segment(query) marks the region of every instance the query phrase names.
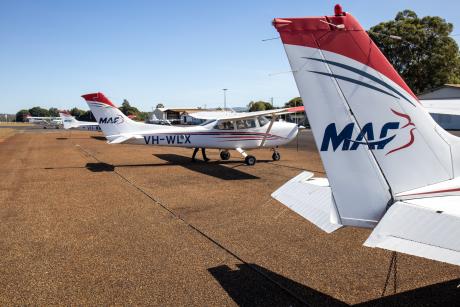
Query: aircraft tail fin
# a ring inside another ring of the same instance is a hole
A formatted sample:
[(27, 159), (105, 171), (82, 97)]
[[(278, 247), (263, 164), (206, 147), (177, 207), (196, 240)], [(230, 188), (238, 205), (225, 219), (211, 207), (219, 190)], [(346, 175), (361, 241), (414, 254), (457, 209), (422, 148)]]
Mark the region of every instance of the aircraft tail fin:
[(460, 150), (459, 141), (436, 124), (420, 103), (416, 97), (354, 17), (337, 6), (333, 16), (294, 18), (276, 18), (273, 24), (279, 32), (295, 78), (328, 179), (342, 224), (374, 228), (394, 200), (396, 194), (452, 179), (460, 173), (460, 163), (452, 163), (459, 160)]
[(116, 136), (123, 134), (129, 134), (142, 131), (148, 131), (158, 129), (167, 129), (167, 126), (154, 125), (137, 122), (134, 121), (124, 114), (102, 93), (98, 92), (98, 93), (87, 94), (82, 96), (86, 101), (104, 134), (109, 141)]
[(68, 111), (64, 110), (65, 111), (59, 111), (59, 114), (62, 120), (64, 129), (68, 129), (78, 127), (78, 120), (76, 120), (74, 116), (71, 115)]

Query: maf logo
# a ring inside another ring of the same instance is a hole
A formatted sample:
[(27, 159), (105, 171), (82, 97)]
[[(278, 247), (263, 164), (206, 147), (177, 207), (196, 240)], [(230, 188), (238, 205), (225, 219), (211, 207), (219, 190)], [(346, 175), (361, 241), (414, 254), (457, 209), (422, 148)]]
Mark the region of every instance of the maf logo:
[(117, 116), (115, 117), (110, 117), (100, 118), (99, 120), (99, 124), (120, 124), (124, 122), (124, 120), (122, 116)]
[(397, 151), (411, 146), (414, 142), (414, 134), (413, 132), (416, 128), (409, 115), (390, 109), (394, 114), (405, 119), (408, 122), (400, 128), (400, 122), (387, 122), (381, 127), (378, 139), (375, 138), (373, 122), (365, 124), (354, 140), (353, 137), (354, 123), (350, 123), (347, 125), (338, 133), (335, 123), (331, 123), (326, 127), (320, 151), (329, 151), (329, 144), (331, 144), (334, 152), (342, 145), (341, 150), (344, 151), (352, 151), (357, 149), (361, 145), (365, 145), (371, 150), (383, 150), (396, 136), (397, 134), (389, 135), (391, 130), (396, 130), (405, 128), (409, 126), (414, 126), (409, 131), (410, 137), (407, 143), (399, 147), (392, 149), (385, 154), (388, 155)]

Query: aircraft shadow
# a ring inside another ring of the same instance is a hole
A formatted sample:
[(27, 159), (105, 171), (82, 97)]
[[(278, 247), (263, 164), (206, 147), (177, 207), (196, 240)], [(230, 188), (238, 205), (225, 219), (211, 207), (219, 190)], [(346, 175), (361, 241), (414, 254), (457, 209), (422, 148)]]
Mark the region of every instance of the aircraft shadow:
[(445, 282), (443, 282), (419, 288), (396, 294), (383, 297), (356, 305), (360, 307), (381, 306), (427, 306), (425, 307), (434, 306), (459, 306), (460, 302), (460, 289), (457, 288), (460, 283), (460, 279), (455, 279)]
[(205, 162), (201, 160), (197, 160), (197, 162), (192, 162), (190, 157), (172, 154), (154, 154), (158, 158), (166, 161), (173, 165), (179, 165), (193, 171), (225, 180), (236, 180), (255, 179), (259, 179), (259, 177), (240, 171), (234, 168), (225, 167), (223, 164), (241, 164), (241, 162), (227, 161), (213, 161)]
[(282, 276), (256, 264), (237, 264), (237, 269), (232, 269), (226, 265), (219, 266), (207, 269), (210, 273), (219, 283), (236, 304), (240, 306), (325, 306), (348, 306), (348, 305), (327, 295)]
[(97, 162), (99, 163), (87, 163), (86, 166), (87, 169), (93, 172), (112, 172), (115, 170), (115, 166), (114, 165), (102, 162)]
[[(237, 264), (237, 269), (232, 269), (226, 265), (209, 268), (208, 271), (219, 283), (236, 304), (240, 306), (320, 306), (350, 306), (350, 305), (331, 296), (301, 284), (267, 269), (256, 264)], [(453, 280), (411, 290), (383, 297), (366, 302), (354, 305), (359, 307), (376, 306), (458, 306), (460, 301), (460, 291), (457, 287), (460, 282), (460, 279)]]
[[(88, 139), (88, 137), (76, 137), (71, 136), (67, 137), (56, 137), (56, 140), (66, 140), (70, 139), (74, 140), (81, 139)], [(91, 136), (91, 138), (93, 138), (97, 140), (104, 140), (105, 142), (106, 138), (105, 137), (97, 136)]]
[(133, 164), (120, 164), (114, 165), (102, 162), (92, 163), (87, 163), (85, 167), (90, 171), (95, 172), (113, 172), (116, 167), (159, 167), (179, 165), (191, 170), (207, 175), (226, 180), (260, 179), (258, 177), (242, 172), (236, 169), (223, 166), (216, 162), (191, 162), (190, 158), (182, 156), (170, 154), (165, 154), (163, 155), (155, 155), (159, 158), (168, 162), (168, 163)]

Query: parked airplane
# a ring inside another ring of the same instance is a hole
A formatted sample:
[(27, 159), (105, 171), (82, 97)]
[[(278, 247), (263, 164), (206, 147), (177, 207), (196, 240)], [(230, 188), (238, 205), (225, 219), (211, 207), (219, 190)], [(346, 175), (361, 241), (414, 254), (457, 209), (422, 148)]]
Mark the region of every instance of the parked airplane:
[(29, 115), (25, 117), (29, 123), (35, 124), (43, 126), (44, 129), (50, 128), (54, 128), (59, 129), (62, 125), (62, 119), (59, 117), (34, 117)]
[(460, 140), (439, 127), (354, 17), (336, 5), (334, 16), (291, 18), (275, 18), (272, 24), (279, 32), (310, 122), (311, 128), (328, 178), (312, 178), (313, 174), (306, 172), (299, 175), (274, 192), (272, 196), (325, 231), (331, 232), (343, 226), (355, 226), (375, 229), (363, 245), (396, 251), (454, 264), (460, 265)]
[(96, 122), (89, 122), (76, 120), (68, 111), (61, 111), (59, 112), (61, 119), (62, 117), (63, 127), (65, 129), (73, 129), (91, 131), (101, 131), (100, 127), (99, 126)]
[[(108, 99), (101, 93), (95, 93), (82, 96), (86, 101), (110, 144), (126, 143), (142, 145), (153, 145), (195, 148), (193, 161), (198, 148), (213, 148), (221, 150), (220, 157), (227, 161), (230, 157), (229, 149), (235, 149), (244, 157), (246, 165), (253, 165), (257, 162), (255, 157), (247, 154), (244, 150), (265, 147), (271, 148), (274, 152), (272, 157), (275, 161), (280, 159), (280, 155), (277, 150), (278, 146), (288, 143), (297, 135), (298, 129), (295, 124), (275, 121), (276, 115), (281, 113), (302, 111), (303, 107), (245, 113), (238, 113), (219, 118), (213, 118), (199, 126), (183, 127), (146, 124), (133, 121), (126, 116)], [(271, 115), (272, 119), (268, 120), (265, 115)], [(205, 160), (207, 159), (203, 153)]]

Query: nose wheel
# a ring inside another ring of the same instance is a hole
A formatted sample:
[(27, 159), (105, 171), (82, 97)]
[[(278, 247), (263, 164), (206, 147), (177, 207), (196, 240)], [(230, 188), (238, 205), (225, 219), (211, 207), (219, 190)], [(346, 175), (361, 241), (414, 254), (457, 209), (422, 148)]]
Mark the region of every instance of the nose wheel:
[(281, 157), (279, 152), (275, 151), (272, 155), (273, 162), (274, 161), (279, 161)]
[(257, 160), (256, 159), (254, 156), (250, 155), (247, 154), (244, 150), (240, 148), (236, 148), (237, 151), (243, 156), (245, 160), (245, 164), (251, 166), (255, 164)]
[(250, 166), (254, 165), (256, 162), (256, 158), (254, 156), (250, 155), (249, 155), (245, 157), (245, 163)]

